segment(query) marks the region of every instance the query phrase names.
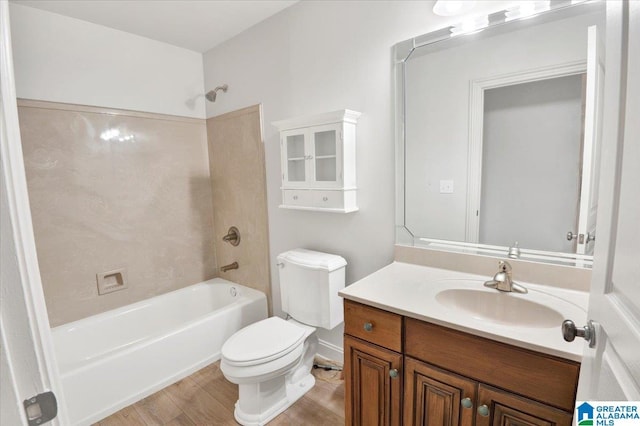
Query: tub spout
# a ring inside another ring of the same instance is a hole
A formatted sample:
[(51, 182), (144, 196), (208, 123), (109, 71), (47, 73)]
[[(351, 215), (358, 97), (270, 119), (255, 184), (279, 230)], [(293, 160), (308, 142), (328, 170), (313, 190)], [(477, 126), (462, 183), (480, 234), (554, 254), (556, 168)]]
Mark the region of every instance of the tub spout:
[(238, 262), (233, 262), (233, 263), (220, 267), (221, 272), (226, 272), (230, 270), (238, 269), (239, 267), (239, 266)]

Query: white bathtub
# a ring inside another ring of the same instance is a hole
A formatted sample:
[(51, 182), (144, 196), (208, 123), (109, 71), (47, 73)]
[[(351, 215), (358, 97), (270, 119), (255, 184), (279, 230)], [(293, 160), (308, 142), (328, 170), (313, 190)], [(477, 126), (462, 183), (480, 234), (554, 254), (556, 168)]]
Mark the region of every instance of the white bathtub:
[(89, 425), (187, 376), (220, 358), (221, 348), (226, 339), (242, 327), (267, 317), (266, 297), (264, 293), (216, 277), (211, 280), (54, 328), (52, 333), (70, 418), (74, 425)]

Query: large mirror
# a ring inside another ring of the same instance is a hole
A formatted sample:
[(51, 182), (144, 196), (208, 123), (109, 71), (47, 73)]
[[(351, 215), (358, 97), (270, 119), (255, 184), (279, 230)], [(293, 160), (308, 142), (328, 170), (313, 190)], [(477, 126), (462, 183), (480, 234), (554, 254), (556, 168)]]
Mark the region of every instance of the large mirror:
[(596, 238), (596, 220), (602, 90), (604, 75), (603, 47), (605, 16), (603, 2), (589, 2), (573, 5), (569, 2), (521, 2), (547, 5), (528, 16), (518, 7), (408, 40), (395, 46), (396, 67), (397, 191), (397, 243), (442, 249), (499, 255), (584, 267), (590, 267)]

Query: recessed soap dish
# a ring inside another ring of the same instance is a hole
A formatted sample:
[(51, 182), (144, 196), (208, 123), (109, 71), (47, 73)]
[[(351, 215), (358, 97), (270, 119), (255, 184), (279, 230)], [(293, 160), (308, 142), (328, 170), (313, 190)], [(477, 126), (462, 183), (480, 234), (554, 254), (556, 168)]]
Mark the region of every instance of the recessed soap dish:
[(99, 295), (103, 295), (128, 288), (128, 283), (127, 276), (125, 267), (120, 269), (114, 270), (96, 274), (98, 290)]

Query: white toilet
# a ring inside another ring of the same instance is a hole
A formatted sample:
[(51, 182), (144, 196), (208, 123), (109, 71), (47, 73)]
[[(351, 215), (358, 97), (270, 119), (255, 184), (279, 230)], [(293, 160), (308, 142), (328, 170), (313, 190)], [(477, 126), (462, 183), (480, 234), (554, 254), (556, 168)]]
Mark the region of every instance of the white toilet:
[(222, 347), (221, 369), (225, 377), (231, 382), (239, 385), (239, 399), (235, 405), (235, 419), (242, 425), (263, 425), (285, 410), (314, 386), (315, 380), (311, 372), (317, 347), (316, 327), (332, 329), (343, 321), (342, 301), (337, 292), (344, 288), (346, 260), (340, 256), (302, 249), (295, 249), (281, 254), (277, 257), (279, 270), (282, 310), (290, 315), (288, 320), (272, 317), (258, 322), (241, 329), (229, 338)]

